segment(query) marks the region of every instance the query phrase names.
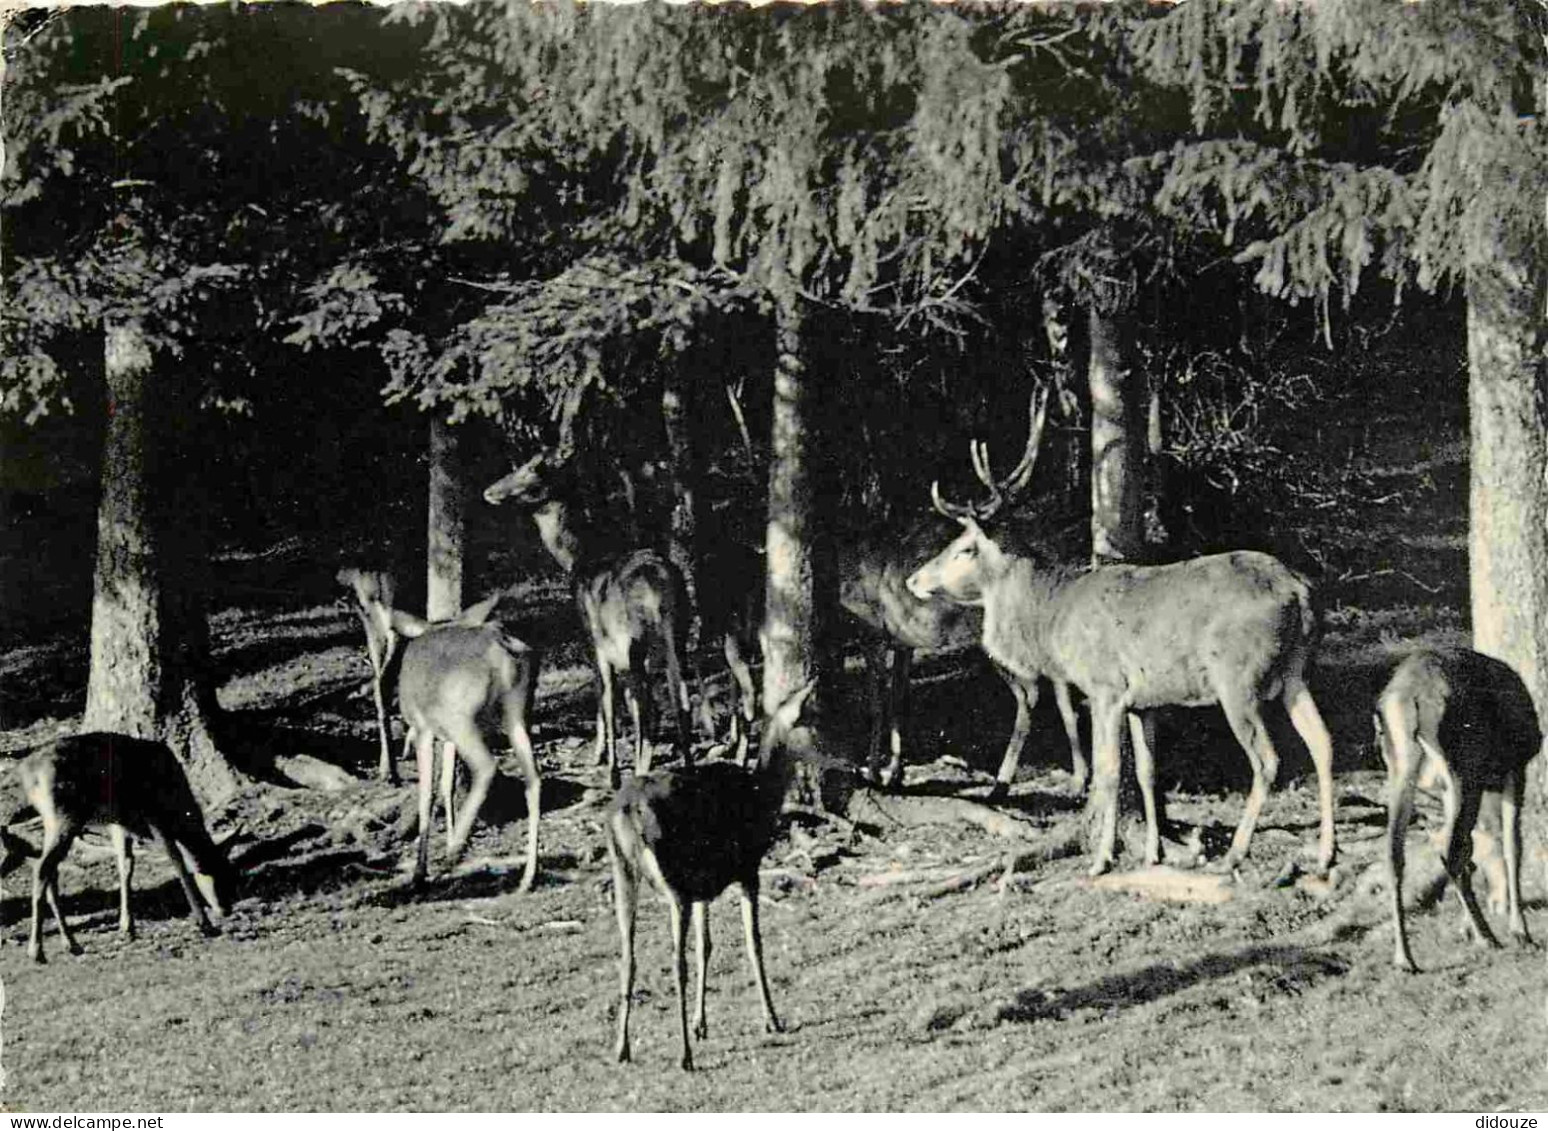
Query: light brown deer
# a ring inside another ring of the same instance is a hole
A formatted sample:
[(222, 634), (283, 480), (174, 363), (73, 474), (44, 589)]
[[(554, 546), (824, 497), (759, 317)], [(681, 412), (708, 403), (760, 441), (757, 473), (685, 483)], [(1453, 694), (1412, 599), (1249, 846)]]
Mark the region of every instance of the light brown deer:
[(597, 756), (608, 764), (610, 781), (616, 789), (620, 779), (616, 748), (614, 680), (621, 684), (635, 730), (635, 773), (649, 772), (650, 759), (641, 712), (646, 685), (641, 679), (647, 655), (653, 652), (662, 665), (676, 715), (678, 750), (686, 766), (692, 764), (689, 728), (689, 697), (682, 671), (687, 609), (681, 572), (663, 555), (653, 550), (635, 549), (612, 555), (602, 550), (596, 530), (584, 529), (577, 505), (579, 493), (570, 449), (562, 447), (538, 454), (486, 489), (483, 497), (493, 506), (509, 500), (530, 511), (545, 547), (570, 576), (582, 621), (590, 638), (600, 684), (597, 719)]
[(381, 571), (344, 567), (336, 575), (337, 582), (349, 589), (353, 595), (355, 610), (361, 621), (366, 637), (368, 655), (372, 670), (372, 691), (377, 720), (380, 747), (379, 758), (379, 776), (396, 785), (401, 781), (391, 748), (383, 682), (394, 652), (396, 637), (386, 613), (393, 608), (395, 597), (395, 583), (392, 575)]
[(756, 767), (750, 771), (727, 762), (710, 762), (690, 772), (661, 772), (634, 777), (617, 792), (605, 829), (614, 879), (614, 898), (621, 940), (620, 993), (616, 1055), (620, 1062), (630, 1061), (629, 1019), (635, 969), (634, 939), (640, 877), (648, 877), (666, 901), (673, 934), (675, 978), (681, 1033), (680, 1067), (693, 1069), (686, 987), (686, 938), (690, 913), (697, 946), (697, 994), (692, 1036), (706, 1038), (705, 992), (711, 946), (707, 920), (708, 904), (734, 883), (740, 894), (746, 946), (768, 1033), (782, 1030), (770, 998), (763, 960), (758, 908), (760, 863), (778, 834), (781, 809), (796, 757), (812, 748), (812, 733), (795, 725), (813, 683), (790, 695), (766, 720)]
[(219, 918), (225, 915), (236, 879), (223, 850), (212, 841), (205, 827), (202, 812), (178, 760), (164, 743), (99, 731), (55, 739), (26, 757), (17, 767), (18, 781), (27, 803), (41, 817), (44, 834), (41, 852), (7, 830), (1, 836), (0, 876), (14, 872), (26, 858), (37, 857), (32, 893), (28, 952), (35, 962), (44, 963), (41, 900), (46, 896), (63, 940), (71, 954), (83, 953), (70, 930), (58, 900), (57, 872), (77, 835), (87, 826), (108, 826), (120, 874), (120, 932), (132, 938), (135, 930), (129, 902), (134, 860), (128, 834), (155, 839), (165, 851), (187, 899), (193, 918), (205, 936), (219, 934), (205, 911), (204, 900)]
[(1521, 944), (1531, 944), (1520, 904), (1521, 807), (1528, 765), (1541, 748), (1542, 737), (1537, 710), (1525, 683), (1507, 663), (1466, 649), (1444, 650), (1425, 648), (1401, 660), (1378, 700), (1374, 719), (1377, 741), (1388, 771), (1388, 862), (1395, 937), (1393, 963), (1402, 970), (1417, 971), (1409, 946), (1402, 902), (1405, 838), (1412, 817), (1415, 787), (1439, 787), (1445, 803), (1444, 864), (1477, 944), (1498, 947), (1477, 902), (1470, 877), (1480, 810), (1491, 797), (1498, 801), (1506, 910), (1511, 934)]
[[(496, 624), (430, 623), (399, 610), (389, 612), (392, 630), (406, 638), (399, 676), (400, 707), (409, 727), (408, 741), (414, 743), (418, 773), (418, 833), (412, 883), (422, 885), (427, 874), (436, 739), (444, 743), (441, 784), (448, 835), (448, 858), (453, 863), (464, 849), (496, 773), (496, 763), (485, 737), (486, 726), (497, 724), (516, 755), (524, 781), (528, 816), (527, 857), (519, 891), (529, 890), (536, 875), (541, 784), (527, 723), (532, 706), (539, 662), (538, 654)], [(456, 755), (460, 753), (470, 768), (472, 779), (460, 818), (455, 817), (452, 798)]]
[[(1263, 700), (1279, 699), (1309, 750), (1318, 775), (1321, 818), (1318, 863), (1324, 874), (1335, 860), (1331, 739), (1304, 679), (1317, 631), (1309, 583), (1275, 558), (1255, 551), (1218, 554), (1164, 566), (1111, 565), (1076, 571), (1054, 567), (1005, 548), (981, 526), (1029, 482), (1046, 417), (1047, 390), (1034, 396), (1027, 453), (1009, 477), (995, 480), (983, 445), (974, 443), (973, 468), (990, 493), (978, 506), (952, 506), (931, 486), (936, 508), (962, 525), (959, 536), (908, 580), (909, 590), (922, 599), (940, 594), (984, 609), (983, 646), (993, 660), (1028, 682), (1042, 675), (1072, 684), (1087, 697), (1092, 714), (1094, 763), (1100, 774), (1109, 775), (1091, 872), (1111, 868), (1116, 834), (1121, 733), (1126, 715), (1162, 706), (1220, 705), (1253, 767), (1254, 783), (1222, 867), (1235, 868), (1247, 855), (1258, 816), (1278, 769), (1278, 757), (1259, 709)], [(1143, 716), (1129, 719), (1147, 825), (1146, 860), (1158, 863), (1161, 844), (1154, 803), (1154, 768)]]
[[(979, 645), (982, 635), (982, 614), (978, 608), (957, 604), (939, 595), (920, 599), (907, 586), (908, 576), (931, 557), (942, 539), (938, 521), (929, 521), (901, 533), (889, 532), (852, 542), (839, 550), (840, 601), (843, 608), (866, 628), (865, 647), (871, 720), (867, 767), (869, 780), (893, 790), (903, 781), (902, 721), (905, 713), (913, 655), (948, 654)], [(998, 663), (995, 668), (1012, 692), (1017, 708), (1015, 723), (989, 799), (1002, 798), (1013, 783), (1030, 728), (1031, 712), (1038, 700), (1038, 679), (1025, 680)], [(1070, 746), (1075, 790), (1084, 790), (1089, 767), (1081, 747), (1076, 714), (1065, 682), (1053, 680), (1056, 699)], [(884, 743), (891, 753), (886, 768), (882, 769)]]

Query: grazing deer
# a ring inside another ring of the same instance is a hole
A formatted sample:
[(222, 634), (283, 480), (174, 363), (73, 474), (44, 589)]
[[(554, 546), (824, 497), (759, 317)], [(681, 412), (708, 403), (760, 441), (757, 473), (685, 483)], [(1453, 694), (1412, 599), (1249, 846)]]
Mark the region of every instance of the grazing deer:
[[(878, 536), (841, 548), (839, 558), (841, 607), (870, 630), (866, 635), (866, 660), (872, 721), (867, 768), (870, 779), (888, 789), (900, 787), (903, 777), (903, 751), (901, 729), (914, 653), (946, 654), (978, 645), (982, 636), (982, 613), (941, 597), (919, 598), (906, 586), (909, 575), (931, 556), (941, 537), (936, 521), (914, 527), (903, 538)], [(1010, 688), (1017, 704), (1016, 720), (989, 799), (1002, 798), (1015, 778), (1038, 696), (1038, 679), (1024, 680), (996, 662), (995, 668)], [(1077, 719), (1066, 683), (1053, 680), (1056, 699), (1072, 753), (1072, 769), (1076, 791), (1084, 790), (1089, 768), (1080, 743)], [(890, 745), (890, 761), (882, 771), (883, 741)]]
[(87, 826), (108, 826), (120, 875), (120, 932), (133, 938), (134, 928), (129, 899), (134, 860), (128, 834), (155, 839), (164, 850), (183, 889), (194, 919), (205, 936), (218, 934), (205, 911), (201, 896), (219, 918), (225, 916), (235, 879), (223, 850), (212, 841), (182, 766), (164, 743), (115, 734), (93, 732), (56, 739), (27, 756), (16, 769), (25, 802), (41, 816), (44, 834), (41, 852), (7, 830), (1, 833), (0, 876), (14, 872), (27, 857), (36, 857), (28, 951), (34, 961), (44, 963), (41, 899), (46, 895), (61, 936), (71, 954), (82, 954), (59, 904), (57, 872), (75, 838)]
[(688, 691), (683, 676), (682, 648), (686, 638), (686, 601), (681, 573), (665, 556), (653, 550), (639, 549), (614, 555), (599, 552), (595, 531), (582, 529), (577, 504), (579, 490), (569, 449), (562, 447), (539, 454), (484, 490), (485, 501), (495, 506), (508, 499), (530, 510), (544, 544), (554, 559), (570, 574), (581, 618), (591, 639), (600, 684), (597, 721), (597, 758), (608, 762), (610, 783), (616, 788), (620, 780), (615, 743), (615, 679), (621, 683), (635, 731), (635, 773), (649, 772), (650, 760), (642, 717), (644, 683), (640, 678), (646, 651), (654, 651), (661, 661), (677, 717), (677, 746), (686, 767), (691, 764)]
[(706, 980), (711, 947), (707, 918), (708, 904), (731, 884), (739, 886), (746, 945), (768, 1032), (782, 1031), (770, 998), (764, 967), (759, 922), (759, 866), (778, 832), (781, 809), (793, 768), (792, 755), (811, 749), (811, 732), (794, 726), (803, 703), (814, 685), (808, 683), (770, 714), (761, 740), (757, 766), (750, 771), (727, 762), (710, 762), (691, 772), (663, 772), (634, 777), (617, 792), (605, 828), (614, 879), (614, 898), (621, 940), (620, 999), (616, 1056), (621, 1063), (632, 1059), (628, 1030), (634, 975), (634, 934), (641, 875), (648, 877), (667, 902), (673, 934), (675, 978), (680, 1019), (682, 1069), (693, 1069), (686, 995), (686, 914), (690, 908), (697, 946), (697, 998), (692, 1034), (702, 1040), (708, 1035), (705, 1008)]
[[(533, 698), (539, 661), (538, 654), (495, 624), (429, 623), (397, 609), (389, 612), (392, 630), (406, 638), (399, 676), (399, 705), (408, 724), (408, 742), (414, 742), (418, 772), (418, 833), (412, 882), (417, 886), (426, 880), (432, 810), (435, 743), (438, 738), (444, 744), (441, 783), (448, 835), (448, 858), (454, 862), (463, 851), (496, 772), (496, 762), (484, 737), (486, 722), (497, 722), (517, 756), (525, 787), (528, 816), (527, 859), (519, 891), (529, 891), (536, 874), (541, 783), (527, 724)], [(452, 796), (457, 753), (468, 763), (473, 777), (460, 819), (454, 817)]]
[(1542, 737), (1537, 711), (1526, 685), (1508, 664), (1468, 649), (1444, 650), (1425, 648), (1401, 660), (1377, 701), (1374, 719), (1377, 741), (1389, 774), (1388, 860), (1395, 939), (1393, 964), (1402, 970), (1417, 971), (1410, 951), (1402, 905), (1405, 836), (1412, 817), (1415, 787), (1439, 787), (1444, 797), (1444, 869), (1455, 887), (1476, 943), (1494, 948), (1499, 945), (1481, 913), (1470, 881), (1474, 842), (1481, 808), (1490, 797), (1497, 798), (1500, 815), (1500, 844), (1504, 860), (1504, 893), (1510, 931), (1518, 943), (1531, 944), (1520, 906), (1520, 815), (1528, 763), (1539, 753)]
[[(1042, 674), (1075, 685), (1088, 699), (1092, 716), (1095, 765), (1110, 774), (1120, 765), (1121, 731), (1126, 715), (1162, 706), (1220, 705), (1253, 768), (1253, 785), (1223, 866), (1232, 869), (1246, 856), (1258, 817), (1278, 768), (1278, 757), (1259, 709), (1263, 700), (1279, 698), (1310, 753), (1318, 775), (1320, 811), (1319, 867), (1325, 874), (1335, 859), (1331, 739), (1304, 679), (1317, 630), (1309, 582), (1269, 555), (1249, 551), (1214, 555), (1163, 566), (1109, 565), (1079, 571), (1057, 568), (1006, 549), (982, 528), (1006, 500), (1025, 488), (1034, 466), (1048, 407), (1046, 389), (1032, 399), (1028, 446), (1018, 466), (1003, 481), (993, 478), (983, 444), (973, 443), (973, 467), (990, 498), (974, 507), (948, 504), (932, 484), (935, 507), (961, 524), (962, 533), (907, 580), (910, 590), (922, 600), (939, 594), (984, 609), (983, 646), (994, 661), (1029, 683)], [(1158, 863), (1161, 847), (1154, 802), (1154, 771), (1145, 717), (1128, 720), (1147, 823), (1146, 860)], [(1118, 793), (1114, 779), (1102, 813), (1092, 874), (1111, 868), (1116, 832)]]
[(355, 609), (365, 631), (368, 654), (372, 669), (372, 690), (380, 741), (379, 776), (396, 785), (401, 781), (391, 748), (383, 685), (387, 669), (393, 655), (396, 638), (387, 615), (392, 608), (395, 597), (395, 584), (392, 576), (384, 572), (345, 567), (340, 569), (336, 576), (338, 583), (351, 590), (355, 601)]

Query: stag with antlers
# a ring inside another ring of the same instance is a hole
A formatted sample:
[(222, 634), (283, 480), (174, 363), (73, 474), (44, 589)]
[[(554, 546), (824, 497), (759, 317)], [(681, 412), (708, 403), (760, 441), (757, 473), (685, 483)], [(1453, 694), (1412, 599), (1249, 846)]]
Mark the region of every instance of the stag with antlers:
[(1047, 389), (1033, 395), (1028, 443), (1019, 464), (1003, 480), (993, 477), (986, 446), (974, 440), (971, 464), (990, 495), (977, 505), (953, 505), (931, 484), (935, 508), (959, 522), (963, 532), (908, 580), (909, 589), (922, 600), (939, 594), (984, 609), (983, 646), (995, 662), (1030, 683), (1042, 674), (1074, 685), (1088, 698), (1092, 714), (1094, 763), (1101, 800), (1091, 871), (1095, 874), (1111, 868), (1115, 849), (1122, 726), (1128, 717), (1147, 824), (1146, 861), (1160, 859), (1151, 745), (1142, 712), (1165, 706), (1221, 706), (1253, 769), (1253, 785), (1222, 867), (1233, 870), (1244, 858), (1280, 761), (1260, 711), (1264, 700), (1279, 700), (1310, 753), (1318, 776), (1320, 812), (1319, 869), (1326, 873), (1335, 859), (1331, 739), (1304, 678), (1315, 644), (1317, 625), (1308, 581), (1268, 554), (1249, 552), (1217, 554), (1163, 566), (1108, 565), (1082, 570), (1056, 568), (1005, 548), (983, 526), (1030, 482), (1046, 417)]

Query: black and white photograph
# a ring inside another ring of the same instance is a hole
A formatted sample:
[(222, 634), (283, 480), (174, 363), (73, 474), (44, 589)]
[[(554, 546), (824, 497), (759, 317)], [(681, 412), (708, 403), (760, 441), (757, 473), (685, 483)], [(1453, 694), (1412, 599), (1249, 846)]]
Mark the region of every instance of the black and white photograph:
[(1548, 1102), (1548, 380), (1548, 0), (988, 0), (63, 4), (2, 0), (0, 120), (0, 1113), (246, 1112), (1449, 1112), (1497, 1128)]

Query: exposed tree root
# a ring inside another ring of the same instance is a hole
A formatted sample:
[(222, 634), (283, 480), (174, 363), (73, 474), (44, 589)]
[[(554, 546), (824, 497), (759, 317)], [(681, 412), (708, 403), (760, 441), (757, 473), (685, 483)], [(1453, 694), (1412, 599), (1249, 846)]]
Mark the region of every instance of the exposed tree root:
[(1032, 822), (991, 806), (957, 797), (887, 795), (863, 788), (851, 796), (848, 813), (852, 821), (877, 825), (883, 828), (943, 824), (969, 823), (993, 835), (1015, 840), (1033, 840), (1037, 826)]

